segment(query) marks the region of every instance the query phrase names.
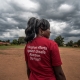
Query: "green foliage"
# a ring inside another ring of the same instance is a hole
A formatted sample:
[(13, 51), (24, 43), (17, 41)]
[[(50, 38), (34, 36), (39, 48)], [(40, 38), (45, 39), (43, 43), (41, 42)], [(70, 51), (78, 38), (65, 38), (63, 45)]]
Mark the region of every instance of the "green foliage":
[(80, 46), (80, 40), (77, 41), (78, 46)]
[(13, 44), (17, 45), (15, 44), (21, 44), (25, 43), (24, 38), (25, 37), (19, 37), (17, 41), (17, 39), (15, 39), (12, 41), (12, 45)]
[[(17, 39), (14, 39), (11, 43), (13, 45), (23, 44), (26, 43), (24, 40), (25, 37), (19, 37), (17, 41)], [(58, 36), (53, 40), (59, 45), (57, 46), (63, 46), (64, 44), (64, 38), (60, 35)], [(66, 46), (73, 47), (75, 46), (80, 47), (80, 40), (76, 41), (78, 42), (74, 42), (71, 40), (68, 42), (67, 42)], [(1, 40), (0, 41), (1, 42), (6, 42), (10, 43), (10, 41), (9, 39), (5, 41)], [(8, 46), (8, 44), (5, 45)]]
[(18, 43), (21, 44), (21, 43), (25, 43), (24, 38), (25, 37), (19, 37), (18, 39)]
[(5, 40), (0, 40), (0, 42), (6, 42), (10, 43), (10, 40), (9, 39), (7, 40), (3, 41)]
[(57, 46), (63, 46), (64, 42), (64, 38), (60, 35), (58, 36), (53, 40), (59, 45)]
[(10, 42), (10, 40), (6, 40), (6, 42)]
[(19, 44), (17, 39), (14, 39), (12, 43), (13, 44)]
[(7, 46), (3, 45), (4, 46), (0, 46), (0, 50), (3, 50), (13, 48), (20, 48), (24, 49), (25, 45), (11, 45)]
[(73, 45), (77, 45), (77, 42), (74, 42)]
[(71, 40), (65, 45), (68, 46), (72, 47), (73, 45), (73, 41)]

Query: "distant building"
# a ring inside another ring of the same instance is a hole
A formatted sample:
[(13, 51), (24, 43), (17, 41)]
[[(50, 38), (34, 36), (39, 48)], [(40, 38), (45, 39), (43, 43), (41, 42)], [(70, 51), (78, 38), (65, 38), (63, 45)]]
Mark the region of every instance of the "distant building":
[(0, 42), (0, 45), (10, 45), (10, 43), (8, 42)]
[(78, 45), (76, 44), (74, 44), (73, 47), (78, 47)]

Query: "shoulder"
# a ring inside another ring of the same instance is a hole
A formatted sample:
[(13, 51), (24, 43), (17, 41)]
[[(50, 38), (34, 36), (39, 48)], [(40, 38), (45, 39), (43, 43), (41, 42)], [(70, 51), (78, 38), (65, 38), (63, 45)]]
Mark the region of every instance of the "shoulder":
[(57, 50), (58, 52), (58, 44), (53, 40), (49, 40), (49, 44), (48, 47), (50, 51), (54, 51)]
[(55, 41), (44, 37), (42, 39), (49, 43), (53, 44), (57, 44)]
[(56, 42), (53, 40), (45, 38), (43, 38), (43, 42), (48, 44), (48, 46), (58, 46)]
[(49, 38), (49, 41), (50, 45), (57, 45), (57, 44), (54, 40), (50, 40)]

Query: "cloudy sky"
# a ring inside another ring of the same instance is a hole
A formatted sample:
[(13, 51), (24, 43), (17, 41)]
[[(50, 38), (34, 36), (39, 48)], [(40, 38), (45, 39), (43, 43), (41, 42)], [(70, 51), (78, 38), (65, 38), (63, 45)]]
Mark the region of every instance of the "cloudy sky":
[(27, 26), (27, 22), (30, 17), (35, 17), (40, 19), (43, 18), (47, 19), (50, 23), (51, 27), (51, 33), (52, 31), (50, 38), (53, 39), (57, 37), (55, 36), (62, 35), (64, 38), (66, 43), (67, 42), (70, 40), (76, 41), (80, 39), (80, 0), (0, 0), (0, 40), (5, 40), (9, 39), (12, 40), (15, 38), (16, 39), (21, 36), (25, 36), (24, 31)]

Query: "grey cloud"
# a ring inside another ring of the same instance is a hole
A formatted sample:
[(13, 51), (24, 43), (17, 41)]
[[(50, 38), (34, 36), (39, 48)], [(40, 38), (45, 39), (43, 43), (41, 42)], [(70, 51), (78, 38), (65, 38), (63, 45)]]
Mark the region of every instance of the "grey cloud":
[(70, 37), (80, 37), (80, 33), (78, 34), (73, 34), (63, 33), (63, 36)]
[[(72, 0), (64, 0), (66, 1), (62, 0), (55, 0), (57, 1), (51, 0), (50, 1), (44, 0), (45, 1), (38, 0), (39, 3), (40, 3), (41, 7), (38, 13), (42, 18), (52, 19), (55, 20), (68, 21), (72, 21), (76, 24), (73, 19), (74, 17), (75, 19), (75, 14), (76, 16), (77, 17), (80, 17), (77, 15), (76, 14), (79, 10), (80, 12), (79, 5), (80, 1), (78, 0), (73, 2)], [(59, 8), (61, 4), (68, 4), (73, 6), (75, 8), (70, 12), (59, 12), (58, 8)], [(77, 19), (76, 17), (76, 21)], [(70, 23), (69, 22), (69, 24), (70, 24)], [(36, 0), (36, 1), (37, 1), (37, 0)]]
[[(38, 14), (40, 18), (44, 18), (49, 20), (52, 19), (50, 20), (65, 22), (69, 24), (69, 25), (61, 31), (64, 31), (60, 34), (63, 36), (66, 38), (66, 37), (70, 37), (75, 36), (80, 37), (79, 35), (80, 35), (80, 34), (75, 34), (76, 33), (72, 34), (68, 33), (73, 30), (77, 30), (80, 29), (80, 7), (79, 3), (80, 5), (80, 0), (75, 1), (77, 0), (31, 0), (34, 1), (36, 3), (37, 1), (40, 5), (40, 9), (39, 7), (38, 11), (28, 10), (23, 8), (15, 2), (14, 1), (8, 2), (6, 1), (9, 6), (9, 9), (5, 10), (0, 10), (0, 35), (1, 35), (5, 32), (7, 32), (7, 29), (16, 29), (17, 26), (19, 29), (25, 29), (27, 25), (27, 18), (23, 17), (20, 16), (24, 14), (21, 13), (29, 12), (36, 14), (36, 13)], [(74, 7), (70, 12), (59, 11), (59, 7), (63, 4), (66, 4), (70, 5)], [(16, 23), (15, 25), (15, 23), (11, 23), (7, 22), (7, 18), (9, 18), (13, 19)], [(58, 33), (54, 32), (53, 33), (51, 36), (52, 40), (53, 39), (57, 36), (54, 34), (56, 34)], [(18, 37), (18, 35), (13, 35), (16, 37)], [(11, 35), (13, 36), (12, 33)], [(26, 16), (28, 16), (27, 14)]]
[[(0, 32), (3, 32), (1, 33), (6, 32), (6, 29), (16, 29), (16, 27), (21, 28), (25, 28), (26, 26), (26, 21), (24, 19), (20, 18), (18, 13), (23, 12), (23, 9), (20, 8), (14, 4), (10, 4), (13, 8), (10, 10), (5, 12), (4, 9), (1, 13), (0, 11)], [(13, 18), (11, 19), (16, 20), (14, 21), (19, 23), (20, 24), (9, 23), (7, 22), (7, 18)], [(1, 35), (1, 34), (0, 33), (0, 35)]]
[(0, 40), (7, 41), (5, 40), (10, 40), (12, 43), (13, 39), (18, 39), (18, 37), (8, 37), (10, 38), (7, 37), (3, 38), (5, 37), (1, 38), (0, 39)]
[(67, 27), (63, 29), (63, 32), (59, 35), (62, 35), (64, 38), (69, 37), (67, 38), (72, 37), (76, 37), (80, 38), (80, 33), (74, 33), (76, 32), (72, 33), (69, 33), (74, 30), (79, 30), (77, 29), (73, 26), (67, 26)]

